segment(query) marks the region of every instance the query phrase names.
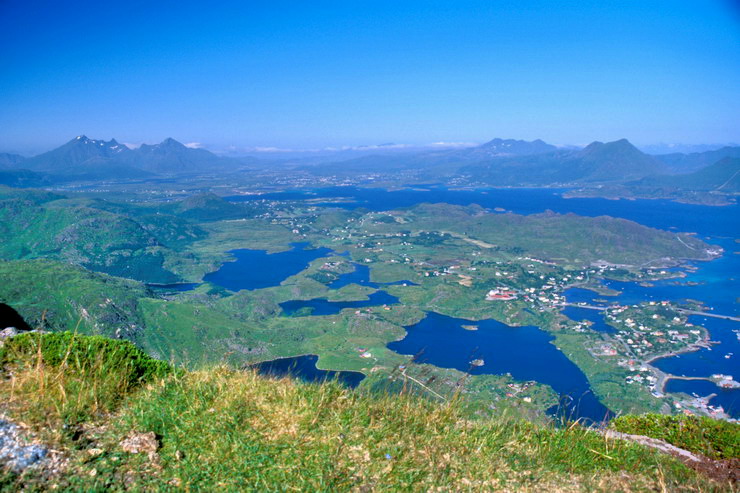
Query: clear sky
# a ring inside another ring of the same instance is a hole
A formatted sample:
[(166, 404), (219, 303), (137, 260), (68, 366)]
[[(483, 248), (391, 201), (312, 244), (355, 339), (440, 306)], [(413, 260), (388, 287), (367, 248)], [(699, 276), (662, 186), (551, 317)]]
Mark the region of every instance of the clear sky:
[(135, 143), (160, 141), (169, 135), (183, 142), (201, 142), (216, 150), (228, 146), (272, 146), (298, 148), (382, 143), (481, 142), (495, 137), (535, 139), (562, 144), (628, 138), (639, 145), (661, 142), (702, 143), (740, 141), (740, 8), (737, 1), (723, 0), (433, 1), (374, 0), (312, 1), (145, 1), (129, 0), (59, 2), (27, 0), (0, 0), (0, 150), (33, 153), (61, 144), (78, 134)]

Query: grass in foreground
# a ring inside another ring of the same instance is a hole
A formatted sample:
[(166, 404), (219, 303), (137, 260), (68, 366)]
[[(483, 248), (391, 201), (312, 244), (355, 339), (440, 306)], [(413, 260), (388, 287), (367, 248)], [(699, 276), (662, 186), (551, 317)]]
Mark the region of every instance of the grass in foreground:
[(17, 406), (32, 420), (51, 428), (72, 425), (92, 420), (97, 416), (112, 412), (127, 394), (147, 382), (164, 376), (173, 370), (168, 364), (151, 358), (127, 341), (120, 341), (97, 336), (84, 336), (67, 332), (46, 334), (30, 333), (18, 336), (8, 341), (0, 349), (0, 365), (11, 378), (0, 383), (0, 394), (4, 403), (12, 409)]
[[(596, 432), (576, 426), (558, 429), (503, 416), (492, 420), (471, 420), (458, 402), (443, 406), (408, 396), (358, 394), (333, 383), (317, 385), (267, 379), (256, 374), (219, 367), (193, 372), (167, 372), (161, 363), (135, 352), (133, 365), (117, 358), (128, 351), (128, 343), (106, 340), (105, 351), (91, 351), (99, 339), (65, 334), (17, 337), (3, 349), (4, 377), (0, 382), (0, 402), (7, 403), (7, 413), (26, 423), (71, 458), (62, 474), (46, 478), (30, 470), (19, 477), (0, 476), (0, 484), (9, 489), (21, 486), (44, 488), (55, 486), (77, 490), (170, 489), (185, 487), (196, 490), (381, 490), (440, 491), (510, 489), (548, 491), (577, 490), (632, 491), (660, 489), (722, 490), (724, 486), (703, 478), (671, 458), (627, 442), (608, 440)], [(131, 454), (122, 450), (120, 442), (132, 432), (155, 432), (160, 445), (156, 454)], [(78, 431), (74, 434), (60, 432), (72, 422)]]
[(630, 415), (617, 418), (611, 422), (611, 426), (616, 430), (621, 432), (648, 436), (661, 439), (676, 446), (713, 459), (740, 459), (740, 426), (729, 422), (716, 420), (707, 417), (687, 416), (672, 416), (653, 414), (646, 414), (637, 416)]

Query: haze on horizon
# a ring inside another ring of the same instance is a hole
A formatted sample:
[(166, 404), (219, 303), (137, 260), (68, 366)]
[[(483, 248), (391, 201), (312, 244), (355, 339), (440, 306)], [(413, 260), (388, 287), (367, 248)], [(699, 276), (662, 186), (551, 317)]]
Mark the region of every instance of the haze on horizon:
[(200, 143), (213, 150), (271, 147), (301, 149), (390, 143), (426, 145), (435, 142), (484, 142), (494, 137), (544, 140), (557, 144), (582, 144), (626, 138), (643, 145), (665, 142), (704, 144), (740, 141), (740, 13), (735, 2), (720, 0), (661, 2), (562, 1), (545, 4), (536, 1), (386, 2), (228, 2), (216, 6), (188, 0), (170, 5), (136, 1), (108, 5), (82, 1), (71, 6), (33, 1), (6, 0), (0, 4), (0, 60), (4, 75), (0, 80), (0, 150), (31, 155), (58, 146), (78, 134), (130, 143), (157, 142), (169, 136), (185, 143)]

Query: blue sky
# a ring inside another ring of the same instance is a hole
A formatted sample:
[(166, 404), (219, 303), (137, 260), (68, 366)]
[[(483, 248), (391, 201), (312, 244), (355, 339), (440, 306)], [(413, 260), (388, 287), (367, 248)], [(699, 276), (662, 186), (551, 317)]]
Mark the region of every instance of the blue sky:
[(30, 153), (46, 150), (82, 133), (94, 138), (116, 138), (124, 142), (154, 142), (170, 136), (184, 142), (201, 142), (212, 148), (263, 146), (305, 148), (382, 143), (483, 142), (494, 137), (540, 139), (564, 145), (626, 137), (639, 145), (661, 142), (704, 143), (740, 141), (740, 10), (732, 0), (662, 1), (464, 1), (281, 1), (197, 2), (183, 1), (37, 2), (33, 0), (0, 0), (0, 150)]

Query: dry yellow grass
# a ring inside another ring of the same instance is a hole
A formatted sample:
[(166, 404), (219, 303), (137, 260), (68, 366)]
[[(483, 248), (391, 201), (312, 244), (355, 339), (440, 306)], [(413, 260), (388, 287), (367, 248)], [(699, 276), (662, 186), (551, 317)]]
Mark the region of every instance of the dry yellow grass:
[[(666, 490), (705, 491), (728, 487), (705, 480), (672, 459), (630, 443), (611, 440), (579, 426), (561, 428), (533, 424), (509, 415), (481, 421), (467, 414), (464, 407), (455, 401), (442, 405), (410, 396), (361, 394), (332, 383), (316, 385), (264, 378), (251, 371), (236, 371), (223, 366), (159, 376), (139, 386), (114, 382), (123, 376), (104, 364), (87, 366), (91, 372), (74, 373), (62, 364), (51, 364), (35, 353), (26, 361), (7, 366), (5, 378), (0, 380), (0, 396), (13, 416), (40, 427), (50, 427), (45, 435), (67, 450), (71, 465), (62, 477), (46, 478), (28, 476), (12, 479), (14, 485), (58, 486), (71, 489), (168, 489), (177, 485), (195, 490), (324, 491), (654, 491)], [(155, 455), (126, 453), (120, 441), (134, 433), (154, 432), (161, 446)], [(62, 430), (71, 416), (78, 420), (82, 435), (71, 437)], [(108, 368), (105, 376), (96, 369)]]

